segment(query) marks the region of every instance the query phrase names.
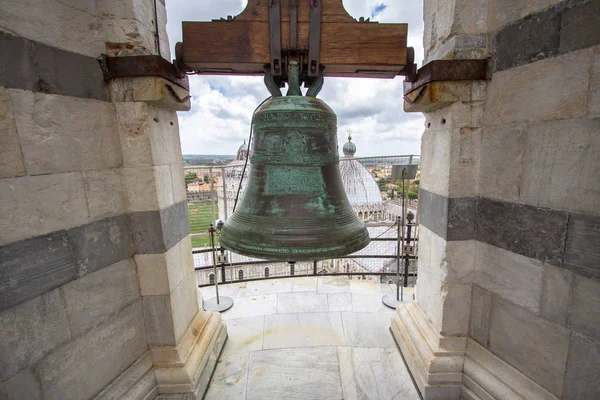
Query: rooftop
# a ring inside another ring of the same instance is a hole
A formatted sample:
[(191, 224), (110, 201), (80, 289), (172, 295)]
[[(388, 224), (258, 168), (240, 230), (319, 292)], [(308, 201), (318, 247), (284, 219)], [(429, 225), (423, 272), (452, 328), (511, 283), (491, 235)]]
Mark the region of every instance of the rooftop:
[[(220, 295), (234, 297), (234, 307), (221, 314), (227, 325), (229, 336), (207, 392), (206, 399), (420, 399), (389, 329), (393, 311), (382, 304), (381, 297), (387, 292), (395, 290), (395, 286), (368, 280), (350, 279), (344, 276), (329, 276), (264, 280), (218, 286)], [(201, 289), (204, 299), (215, 297), (214, 287)], [(404, 301), (412, 301), (414, 288), (405, 288)]]

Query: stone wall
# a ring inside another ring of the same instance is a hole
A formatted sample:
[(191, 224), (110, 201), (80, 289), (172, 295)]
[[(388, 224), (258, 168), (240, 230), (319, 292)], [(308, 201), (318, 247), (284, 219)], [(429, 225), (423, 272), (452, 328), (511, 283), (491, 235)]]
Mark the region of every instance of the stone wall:
[[(488, 81), (432, 83), (445, 101), (426, 105), (426, 128), (422, 141), (422, 173), (419, 214), (420, 218), (419, 276), (417, 285), (418, 311), (407, 307), (399, 313), (396, 335), (404, 352), (418, 361), (408, 361), (425, 398), (600, 398), (600, 383), (595, 377), (600, 368), (600, 172), (600, 108), (597, 103), (600, 84), (600, 32), (595, 28), (600, 18), (600, 2), (582, 0), (539, 0), (533, 1), (479, 0), (425, 1), (425, 44), (427, 61), (438, 59), (488, 58)], [(465, 338), (464, 363), (452, 369), (448, 360), (456, 353), (442, 347), (444, 339)], [(431, 337), (411, 331), (410, 326), (427, 323), (434, 329)], [(438, 352), (428, 365), (422, 344)], [(407, 111), (419, 111), (419, 104), (406, 104)], [(422, 311), (428, 322), (419, 319)], [(462, 372), (460, 377), (447, 374)]]
[(144, 0), (91, 0), (82, 2), (46, 0), (6, 1), (0, 4), (0, 168), (0, 399), (146, 399), (191, 393), (202, 395), (226, 335), (219, 316), (199, 309), (191, 248), (176, 110), (189, 110), (189, 104), (171, 101), (163, 78), (151, 77), (119, 79), (106, 83), (97, 58), (103, 54), (118, 56), (158, 54), (169, 59), (164, 1)]

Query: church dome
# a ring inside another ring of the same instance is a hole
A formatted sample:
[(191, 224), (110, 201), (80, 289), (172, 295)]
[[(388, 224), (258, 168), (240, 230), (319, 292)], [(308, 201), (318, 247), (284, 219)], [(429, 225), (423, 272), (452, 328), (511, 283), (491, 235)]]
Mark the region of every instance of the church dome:
[(236, 156), (236, 160), (233, 161), (239, 160), (243, 160), (245, 161), (248, 151), (248, 146), (244, 140), (243, 144), (238, 148)]
[[(341, 159), (339, 165), (342, 180), (346, 194), (351, 205), (358, 213), (365, 212), (373, 212), (384, 211), (386, 207), (383, 201), (379, 187), (377, 183), (371, 174), (359, 161), (350, 159), (347, 160)], [(355, 144), (351, 142), (351, 137), (349, 137), (349, 141), (342, 147), (347, 159), (351, 157), (356, 153), (356, 148)]]

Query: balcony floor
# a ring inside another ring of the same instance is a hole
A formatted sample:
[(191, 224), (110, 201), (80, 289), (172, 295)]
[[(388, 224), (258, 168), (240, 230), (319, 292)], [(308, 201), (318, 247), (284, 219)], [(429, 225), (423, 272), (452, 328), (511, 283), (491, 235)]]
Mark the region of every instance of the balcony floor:
[[(220, 286), (220, 294), (234, 298), (234, 307), (222, 314), (227, 326), (229, 337), (209, 386), (205, 399), (383, 399), (420, 399), (389, 330), (393, 310), (382, 305), (381, 298), (384, 293), (394, 290), (392, 285), (381, 285), (373, 281), (351, 280), (344, 276), (332, 277), (313, 277), (266, 280)], [(201, 289), (204, 299), (214, 297), (214, 287)], [(405, 301), (412, 301), (412, 287), (405, 291)]]

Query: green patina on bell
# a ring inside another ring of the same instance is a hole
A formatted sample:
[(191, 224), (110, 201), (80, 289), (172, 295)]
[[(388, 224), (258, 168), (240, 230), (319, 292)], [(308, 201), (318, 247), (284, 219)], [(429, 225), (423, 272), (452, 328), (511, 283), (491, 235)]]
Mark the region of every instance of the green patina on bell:
[(225, 223), (220, 236), (222, 246), (233, 252), (258, 258), (288, 261), (315, 260), (333, 258), (355, 252), (365, 247), (370, 241), (368, 231), (351, 206), (345, 193), (338, 166), (337, 117), (331, 108), (321, 100), (315, 97), (322, 84), (322, 80), (315, 82), (305, 97), (300, 93), (297, 63), (291, 62), (289, 66), (289, 90), (286, 97), (280, 96), (266, 78), (267, 85), (274, 96), (256, 111), (253, 120), (254, 135), (249, 178), (244, 194), (233, 214)]

